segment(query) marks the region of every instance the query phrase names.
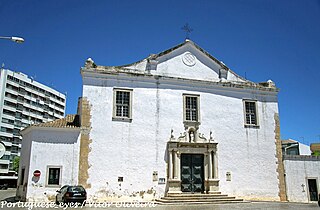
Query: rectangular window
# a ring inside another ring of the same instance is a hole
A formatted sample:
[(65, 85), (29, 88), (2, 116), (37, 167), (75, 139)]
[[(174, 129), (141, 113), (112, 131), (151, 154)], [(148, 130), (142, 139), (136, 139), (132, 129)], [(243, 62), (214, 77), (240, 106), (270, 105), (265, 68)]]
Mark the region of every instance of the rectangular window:
[(253, 101), (245, 100), (244, 103), (245, 121), (245, 125), (248, 126), (258, 126), (257, 106), (257, 102), (255, 101)]
[(51, 167), (47, 167), (47, 185), (58, 185), (62, 184), (60, 183), (61, 177), (61, 167), (57, 166), (56, 167), (52, 166), (49, 166)]
[(123, 119), (121, 120), (128, 119), (130, 120), (132, 117), (132, 90), (120, 89), (114, 89), (114, 101), (113, 118), (118, 119)]
[(195, 95), (184, 95), (184, 121), (199, 122), (199, 96)]

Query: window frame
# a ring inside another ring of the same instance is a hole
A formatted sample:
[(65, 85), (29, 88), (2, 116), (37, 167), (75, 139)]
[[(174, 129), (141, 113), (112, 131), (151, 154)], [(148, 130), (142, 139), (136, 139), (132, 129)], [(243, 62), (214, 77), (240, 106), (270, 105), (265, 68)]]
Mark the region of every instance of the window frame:
[[(56, 165), (49, 165), (47, 166), (46, 175), (46, 187), (61, 187), (62, 175), (62, 166)], [(50, 173), (50, 169), (59, 169), (59, 180), (58, 184), (49, 184)]]
[[(260, 127), (259, 122), (258, 105), (258, 104), (257, 100), (249, 99), (243, 99), (243, 108), (244, 122), (244, 126), (247, 127), (258, 128)], [(255, 118), (255, 122), (253, 125), (251, 118), (250, 121), (249, 119), (250, 123), (247, 123), (247, 114), (251, 115), (249, 114), (251, 113), (247, 113), (246, 108), (246, 103), (254, 103), (255, 110), (254, 114)]]
[[(194, 94), (183, 94), (183, 121), (186, 123), (200, 123), (200, 95)], [(196, 118), (198, 119), (194, 120), (187, 120), (187, 106), (186, 108), (187, 102), (187, 98), (196, 98), (197, 101), (196, 102), (197, 106), (196, 111)]]
[[(112, 120), (119, 121), (131, 122), (132, 120), (132, 106), (133, 90), (131, 89), (118, 88), (114, 88), (113, 91), (113, 111)], [(117, 116), (117, 92), (124, 92), (129, 93), (129, 99), (128, 112), (128, 116), (123, 116), (123, 114), (122, 112), (122, 116)]]

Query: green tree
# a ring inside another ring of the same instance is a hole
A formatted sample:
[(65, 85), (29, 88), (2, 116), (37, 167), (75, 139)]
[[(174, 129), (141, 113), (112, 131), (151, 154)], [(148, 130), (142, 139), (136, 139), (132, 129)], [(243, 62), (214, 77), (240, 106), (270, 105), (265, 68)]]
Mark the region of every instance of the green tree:
[(320, 151), (315, 151), (311, 154), (314, 156), (320, 156)]
[(16, 156), (13, 160), (13, 170), (17, 172), (18, 172), (19, 168), (20, 157), (18, 156)]

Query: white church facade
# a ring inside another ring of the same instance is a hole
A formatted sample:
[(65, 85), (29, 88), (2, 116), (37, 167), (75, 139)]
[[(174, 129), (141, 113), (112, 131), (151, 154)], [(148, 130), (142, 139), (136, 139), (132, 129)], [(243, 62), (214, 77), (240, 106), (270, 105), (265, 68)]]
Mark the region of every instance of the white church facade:
[[(278, 90), (273, 82), (255, 83), (241, 77), (190, 40), (186, 41), (170, 49), (129, 65), (119, 66), (99, 66), (90, 58), (81, 70), (83, 81), (83, 91), (76, 116), (70, 116), (59, 123), (48, 123), (27, 128), (23, 132), (25, 144), (22, 149), (23, 160), (20, 165), (20, 175), (17, 196), (25, 200), (51, 199), (58, 188), (66, 184), (82, 184), (88, 192), (88, 198), (98, 200), (127, 199), (140, 200), (149, 200), (171, 195), (197, 193), (202, 195), (220, 192), (243, 199), (277, 201), (286, 200), (278, 111)], [(41, 175), (35, 179), (34, 174), (36, 170), (41, 171)]]

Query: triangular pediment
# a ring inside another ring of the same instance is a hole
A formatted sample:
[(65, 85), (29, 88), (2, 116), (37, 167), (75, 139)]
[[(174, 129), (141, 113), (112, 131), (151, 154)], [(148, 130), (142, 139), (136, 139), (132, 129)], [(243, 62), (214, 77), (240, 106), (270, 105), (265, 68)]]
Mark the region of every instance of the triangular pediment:
[(164, 76), (190, 79), (212, 81), (232, 81), (245, 82), (246, 80), (236, 74), (232, 71), (220, 61), (212, 56), (193, 42), (187, 39), (186, 41), (174, 47), (164, 51), (158, 54), (152, 54), (147, 58), (143, 60), (130, 65), (122, 66), (124, 68), (133, 70), (148, 71), (152, 74)]

